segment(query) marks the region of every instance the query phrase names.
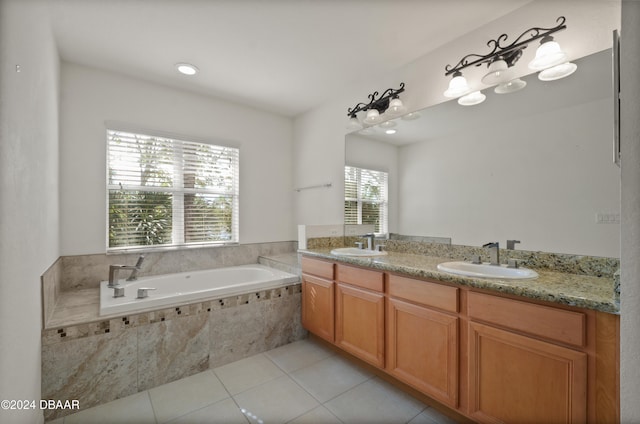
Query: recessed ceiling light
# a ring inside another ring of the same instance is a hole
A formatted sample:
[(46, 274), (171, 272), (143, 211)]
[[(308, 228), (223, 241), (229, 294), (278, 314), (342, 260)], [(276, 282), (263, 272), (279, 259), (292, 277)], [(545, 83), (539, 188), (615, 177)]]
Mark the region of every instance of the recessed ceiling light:
[(177, 63), (175, 66), (178, 72), (185, 75), (190, 75), (188, 76), (194, 75), (198, 72), (198, 68), (195, 66), (191, 64), (185, 63)]
[(394, 129), (388, 129), (384, 131), (386, 132), (385, 133), (389, 135), (395, 134), (398, 131)]

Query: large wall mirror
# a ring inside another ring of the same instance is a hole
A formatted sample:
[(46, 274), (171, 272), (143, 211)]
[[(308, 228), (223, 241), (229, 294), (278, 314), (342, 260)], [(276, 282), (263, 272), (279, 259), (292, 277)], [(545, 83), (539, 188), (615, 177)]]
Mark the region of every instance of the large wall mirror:
[(388, 135), (380, 128), (370, 128), (346, 135), (346, 165), (389, 172), (389, 232), (413, 236), (450, 237), (453, 244), (476, 246), (493, 241), (504, 243), (508, 239), (521, 240), (518, 249), (610, 257), (619, 257), (620, 170), (612, 161), (613, 122), (612, 61), (611, 49), (573, 61), (579, 66), (573, 75), (557, 81), (540, 82), (535, 75), (526, 76), (527, 88), (514, 93), (498, 95), (491, 89), (484, 90), (488, 100), (478, 106), (462, 107), (454, 100), (419, 111), (419, 119), (396, 118), (396, 134)]

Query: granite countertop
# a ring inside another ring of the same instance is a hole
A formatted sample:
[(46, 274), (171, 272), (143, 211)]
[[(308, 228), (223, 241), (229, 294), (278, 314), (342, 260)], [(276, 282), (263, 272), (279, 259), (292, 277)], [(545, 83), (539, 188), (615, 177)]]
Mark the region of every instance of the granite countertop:
[(614, 290), (614, 284), (611, 278), (557, 272), (545, 269), (535, 269), (539, 275), (537, 279), (509, 280), (468, 277), (448, 273), (437, 270), (437, 264), (453, 260), (452, 259), (406, 253), (388, 252), (386, 256), (370, 257), (355, 257), (337, 256), (330, 253), (331, 249), (318, 249), (299, 250), (302, 254), (344, 263), (421, 278), (428, 278), (469, 287), (483, 289), (566, 305), (595, 310), (608, 313), (619, 314), (619, 304), (615, 301)]

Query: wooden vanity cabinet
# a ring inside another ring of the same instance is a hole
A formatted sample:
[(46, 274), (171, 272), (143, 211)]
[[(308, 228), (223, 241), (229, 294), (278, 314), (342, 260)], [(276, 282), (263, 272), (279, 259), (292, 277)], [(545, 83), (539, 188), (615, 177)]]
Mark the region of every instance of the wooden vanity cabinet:
[(458, 407), (458, 392), (459, 318), (455, 315), (458, 311), (458, 288), (406, 278), (389, 274), (388, 283), (387, 322), (387, 372), (420, 391), (454, 408)]
[(383, 273), (339, 264), (336, 268), (335, 321), (335, 344), (346, 351), (375, 366), (383, 368), (385, 359), (384, 354), (384, 325), (385, 321), (384, 306), (384, 290)]
[(489, 295), (471, 292), (468, 299), (469, 329), (469, 413), (477, 422), (490, 423), (530, 422), (535, 423), (587, 423), (587, 395), (588, 354), (582, 351), (586, 340), (586, 317), (583, 313), (553, 308)]
[(334, 342), (334, 311), (335, 283), (333, 282), (334, 274), (334, 263), (303, 257), (302, 260), (302, 324), (307, 330), (320, 337), (332, 343)]
[(488, 423), (619, 423), (619, 317), (608, 313), (537, 302), (439, 282), (414, 279), (389, 273), (311, 258), (302, 257), (303, 276), (302, 321), (308, 330), (427, 396), (477, 422)]

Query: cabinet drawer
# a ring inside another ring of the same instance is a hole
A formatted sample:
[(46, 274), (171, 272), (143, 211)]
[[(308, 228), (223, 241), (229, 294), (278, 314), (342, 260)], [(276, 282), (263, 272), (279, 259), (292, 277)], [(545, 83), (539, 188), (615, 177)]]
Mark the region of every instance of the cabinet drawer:
[(303, 256), (301, 261), (302, 267), (303, 272), (325, 278), (333, 281), (334, 275), (334, 264), (330, 262), (325, 261), (311, 258)]
[(388, 295), (407, 300), (451, 312), (458, 312), (458, 288), (443, 285), (394, 275), (389, 275), (388, 284)]
[(383, 278), (383, 273), (381, 272), (369, 270), (337, 264), (336, 269), (336, 280), (353, 285), (375, 291), (382, 292), (384, 291)]
[(479, 320), (535, 335), (576, 346), (585, 347), (586, 318), (583, 313), (570, 311), (478, 293), (470, 292), (468, 299), (468, 313), (470, 318)]

